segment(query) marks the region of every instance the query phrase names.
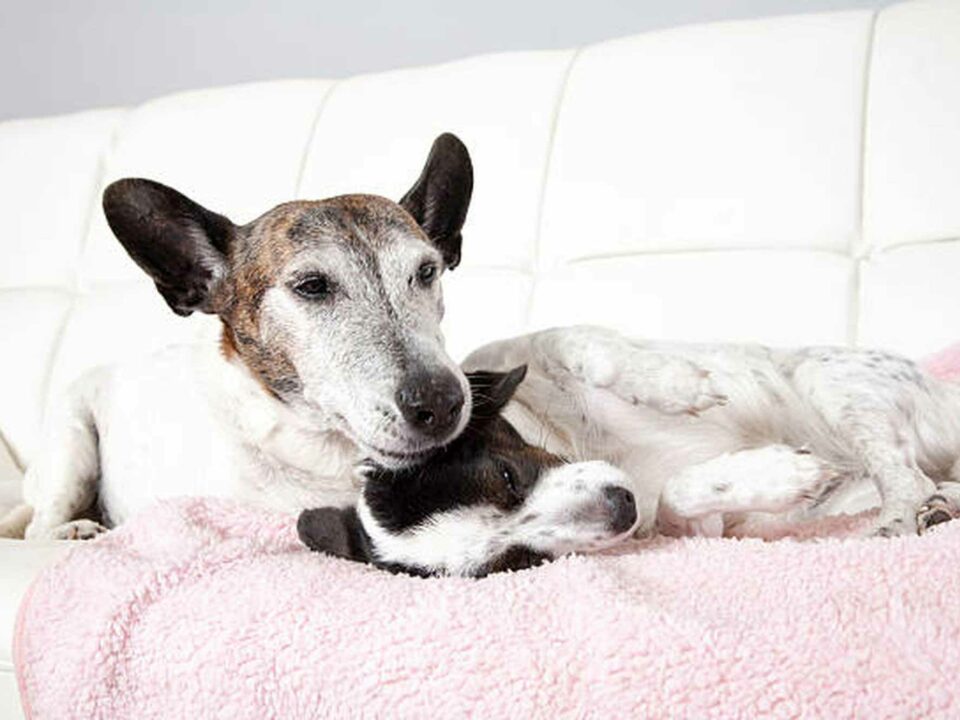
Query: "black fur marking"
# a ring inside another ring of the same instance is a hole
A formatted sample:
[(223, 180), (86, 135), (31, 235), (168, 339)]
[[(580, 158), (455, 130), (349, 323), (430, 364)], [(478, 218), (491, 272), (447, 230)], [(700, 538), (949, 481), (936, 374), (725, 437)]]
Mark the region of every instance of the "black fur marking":
[(494, 560), (479, 568), (473, 575), (478, 578), (494, 573), (506, 571), (515, 571), (535, 567), (551, 560), (550, 556), (520, 545), (516, 545), (509, 548)]

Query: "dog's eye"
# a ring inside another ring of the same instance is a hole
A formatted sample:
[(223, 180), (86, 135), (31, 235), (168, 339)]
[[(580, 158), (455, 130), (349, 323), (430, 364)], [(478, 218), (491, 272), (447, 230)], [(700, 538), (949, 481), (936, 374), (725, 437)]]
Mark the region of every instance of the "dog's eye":
[(417, 278), (420, 285), (424, 287), (428, 287), (432, 285), (438, 274), (438, 269), (436, 264), (432, 262), (426, 262), (419, 267), (417, 273)]
[(327, 298), (332, 293), (331, 283), (324, 275), (311, 275), (301, 280), (294, 285), (293, 289), (299, 295), (305, 298), (313, 300), (319, 300)]
[(503, 480), (510, 493), (516, 497), (519, 498), (521, 494), (517, 483), (516, 476), (512, 468), (506, 465), (501, 465), (500, 469), (500, 473)]

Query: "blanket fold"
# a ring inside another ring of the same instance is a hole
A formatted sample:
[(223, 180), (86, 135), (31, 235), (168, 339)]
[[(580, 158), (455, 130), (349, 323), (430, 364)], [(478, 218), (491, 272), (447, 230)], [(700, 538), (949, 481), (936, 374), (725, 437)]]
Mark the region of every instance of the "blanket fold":
[[(186, 499), (163, 503), (95, 542), (82, 544), (38, 578), (21, 606), (15, 644), (16, 669), (28, 719), (158, 718), (296, 719), (322, 717), (621, 717), (720, 718), (749, 717), (960, 717), (960, 572), (960, 522), (945, 524), (924, 537), (883, 540), (835, 537), (816, 541), (661, 539), (628, 544), (613, 554), (565, 558), (539, 568), (477, 580), (396, 576), (306, 551), (297, 541), (293, 518), (224, 500)], [(853, 524), (834, 521), (820, 530), (838, 535), (849, 533)]]

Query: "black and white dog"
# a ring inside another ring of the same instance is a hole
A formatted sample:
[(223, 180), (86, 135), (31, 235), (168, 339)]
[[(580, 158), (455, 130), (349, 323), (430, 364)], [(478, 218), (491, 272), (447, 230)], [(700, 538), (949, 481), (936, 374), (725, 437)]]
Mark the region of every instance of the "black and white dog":
[(390, 470), (374, 463), (359, 466), (366, 485), (356, 506), (344, 509), (328, 507), (303, 511), (298, 522), (299, 537), (312, 549), (398, 571), (421, 575), (441, 574), (478, 576), (509, 569), (521, 569), (569, 552), (598, 550), (615, 544), (633, 534), (638, 520), (636, 505), (626, 474), (604, 462), (567, 463), (559, 457), (526, 442), (500, 414), (522, 380), (527, 369), (522, 366), (506, 373), (468, 372), (473, 402), (470, 421), (461, 436), (419, 466)]
[[(398, 472), (370, 469), (366, 490), (355, 511), (310, 511), (301, 518), (300, 531), (308, 545), (353, 558), (423, 573), (471, 575), (525, 566), (570, 551), (596, 549), (624, 537), (625, 507), (636, 503), (635, 531), (713, 535), (762, 523), (863, 509), (881, 503), (875, 534), (886, 536), (913, 533), (960, 515), (960, 388), (925, 374), (912, 361), (878, 351), (825, 348), (782, 350), (743, 345), (695, 345), (639, 342), (601, 328), (577, 327), (549, 330), (488, 345), (469, 356), (463, 367), (488, 369), (474, 377), (474, 403), (487, 394), (503, 418), (471, 420), (478, 427), (417, 468)], [(578, 467), (604, 482), (576, 485)], [(522, 364), (530, 369), (522, 385), (520, 371), (495, 374)], [(478, 378), (490, 378), (494, 392), (476, 386)], [(598, 473), (597, 461), (609, 463), (606, 473)]]

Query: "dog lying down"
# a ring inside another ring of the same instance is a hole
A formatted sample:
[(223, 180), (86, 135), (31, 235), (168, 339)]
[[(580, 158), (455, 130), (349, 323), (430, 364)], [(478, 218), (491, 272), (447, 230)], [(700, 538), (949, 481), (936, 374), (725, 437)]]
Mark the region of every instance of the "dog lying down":
[(825, 347), (777, 349), (753, 345), (701, 345), (634, 340), (603, 328), (568, 326), (492, 343), (474, 352), (463, 364), (470, 376), (476, 408), (469, 432), (416, 468), (388, 471), (369, 466), (367, 486), (355, 509), (309, 511), (300, 518), (301, 537), (314, 549), (419, 574), (480, 575), (499, 570), (523, 568), (565, 552), (599, 550), (633, 533), (713, 536), (762, 534), (764, 527), (856, 512), (880, 505), (873, 533), (881, 537), (915, 534), (960, 515), (960, 385), (932, 377), (909, 360), (880, 351)]
[(467, 373), (473, 401), (471, 417), (464, 433), (421, 465), (392, 471), (374, 464), (364, 464), (358, 469), (365, 477), (364, 489), (356, 507), (308, 509), (298, 517), (298, 535), (310, 549), (374, 565), (387, 570), (424, 576), (437, 575), (483, 576), (493, 572), (523, 569), (571, 552), (588, 552), (610, 547), (630, 536), (639, 524), (636, 503), (626, 474), (606, 462), (568, 463), (556, 455), (526, 443), (501, 413), (527, 372), (524, 365), (505, 373), (479, 372)]

